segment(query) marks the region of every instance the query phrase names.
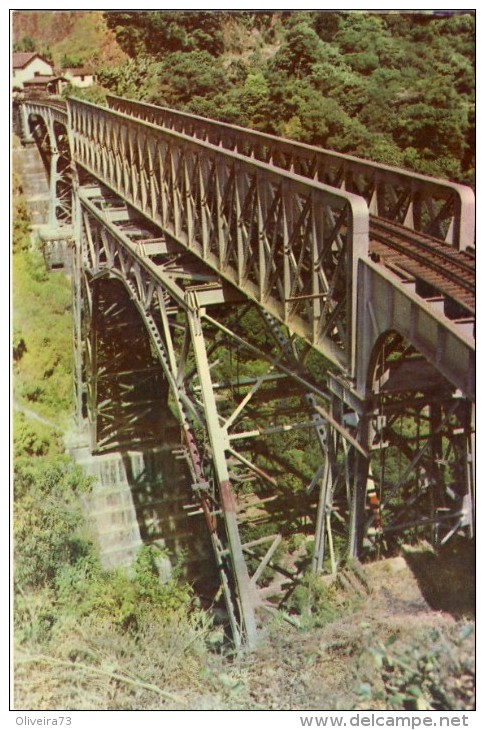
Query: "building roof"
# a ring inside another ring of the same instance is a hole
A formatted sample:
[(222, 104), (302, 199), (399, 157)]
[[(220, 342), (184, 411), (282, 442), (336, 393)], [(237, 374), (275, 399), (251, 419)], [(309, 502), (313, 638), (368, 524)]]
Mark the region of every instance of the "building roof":
[(48, 61), (39, 54), (35, 52), (13, 52), (12, 56), (13, 68), (18, 69), (24, 68), (36, 57), (51, 65)]
[(53, 81), (62, 80), (66, 80), (61, 76), (41, 75), (37, 75), (31, 79), (23, 81), (24, 86), (41, 84), (45, 84)]

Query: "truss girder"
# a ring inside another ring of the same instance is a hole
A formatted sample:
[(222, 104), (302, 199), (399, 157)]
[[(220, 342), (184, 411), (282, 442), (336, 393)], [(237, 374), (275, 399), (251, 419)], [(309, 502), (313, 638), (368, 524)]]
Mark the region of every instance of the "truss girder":
[[(194, 500), (206, 519), (232, 633), (236, 646), (255, 644), (259, 610), (274, 608), (266, 571), (280, 571), (288, 586), (299, 577), (277, 558), (295, 524), (302, 533), (316, 536), (311, 566), (315, 572), (335, 571), (346, 554), (361, 555), (363, 542), (379, 552), (400, 531), (417, 531), (445, 542), (455, 531), (471, 532), (470, 507), (473, 489), (470, 449), (472, 434), (465, 399), (450, 399), (451, 411), (438, 411), (433, 395), (411, 394), (410, 416), (401, 394), (393, 400), (385, 393), (387, 362), (375, 368), (375, 382), (384, 387), (385, 405), (370, 388), (363, 400), (347, 386), (320, 384), (309, 378), (305, 363), (308, 351), (268, 313), (261, 310), (259, 316), (268, 337), (265, 347), (250, 342), (238, 324), (252, 306), (244, 299), (233, 305), (237, 314), (232, 323), (225, 321), (231, 310), (217, 292), (223, 283), (196, 284), (188, 274), (191, 265), (173, 267), (173, 260), (184, 247), (149, 230), (109, 194), (94, 188), (79, 191), (83, 228), (81, 259), (90, 292), (85, 292), (85, 306), (92, 316), (98, 306), (94, 281), (112, 276), (122, 281), (141, 318), (170, 393), (171, 407), (181, 428), (185, 456), (192, 475)], [(249, 378), (234, 365), (237, 376), (233, 383), (219, 363), (220, 351), (267, 361), (267, 367)], [(97, 361), (88, 337), (84, 355), (89, 369), (98, 368), (96, 388), (116, 365), (117, 351), (102, 362)], [(291, 436), (301, 446), (304, 433), (313, 443), (299, 469), (286, 456), (282, 440)], [(427, 434), (421, 425), (414, 441), (404, 438), (393, 409), (420, 424), (426, 411), (434, 421)], [(385, 452), (385, 441), (406, 463), (399, 475), (379, 469), (374, 456)], [(114, 299), (105, 314), (117, 321), (125, 305)], [(293, 501), (289, 484), (304, 485)], [(100, 398), (88, 382), (87, 401)], [(397, 335), (389, 341), (390, 353), (400, 347)], [(98, 410), (109, 417), (110, 405), (99, 404)], [(463, 495), (455, 485), (457, 480), (467, 482)], [(414, 352), (409, 345), (402, 349), (402, 358)], [(261, 531), (269, 516), (271, 529)], [(156, 254), (148, 256), (152, 240)], [(193, 266), (201, 268), (194, 256)]]
[(358, 257), (368, 252), (368, 211), (362, 199), (248, 159), (183, 136), (86, 103), (70, 100), (69, 104), (75, 160), (101, 180), (168, 234), (215, 269), (221, 275), (308, 341), (339, 366), (348, 366), (352, 359), (353, 325), (356, 305), (352, 280), (355, 275)]
[(108, 103), (111, 108), (140, 119), (220, 146), (304, 176), (316, 179), (323, 183), (358, 194), (366, 200), (371, 213), (402, 224), (412, 229), (424, 232), (447, 242), (460, 249), (474, 246), (475, 205), (473, 191), (465, 186), (436, 179), (406, 170), (364, 160), (348, 155), (326, 150), (236, 126), (162, 107), (112, 96), (108, 96)]
[(404, 533), (425, 536), (434, 544), (444, 544), (458, 530), (471, 537), (474, 531), (474, 495), (473, 408), (471, 403), (447, 381), (436, 373), (408, 343), (395, 333), (383, 336), (377, 346), (370, 386), (372, 394), (368, 401), (370, 461), (368, 490), (372, 495), (371, 504), (373, 508), (368, 511), (363, 533), (376, 549)]
[[(203, 421), (202, 411), (187, 391), (184, 374), (184, 356), (177, 358), (174, 327), (176, 318), (185, 320), (185, 331), (189, 334), (188, 309), (183, 290), (174, 282), (172, 286), (164, 286), (168, 280), (158, 277), (154, 285), (153, 270), (140, 265), (140, 261), (133, 257), (136, 248), (123, 233), (116, 230), (116, 225), (107, 223), (106, 228), (102, 226), (103, 214), (85, 197), (82, 204), (84, 255), (85, 265), (91, 276), (91, 283), (106, 276), (119, 278), (123, 282), (142, 319), (165, 378), (170, 388), (178, 420), (182, 429), (187, 461), (192, 475), (194, 496), (199, 502), (208, 524), (234, 639), (239, 647), (242, 642), (253, 643), (255, 639), (254, 606), (247, 607), (248, 591), (242, 588), (249, 586), (249, 579), (244, 573), (244, 563), (237, 533), (234, 526), (235, 515), (231, 509), (230, 487), (226, 481), (221, 485), (222, 509), (229, 538), (229, 552), (225, 548), (216, 528), (215, 501), (209, 479), (204, 472), (207, 467), (203, 462), (194, 432), (193, 418), (198, 425)], [(86, 350), (89, 360), (87, 371), (100, 368), (101, 364), (94, 361), (93, 348), (88, 346)], [(114, 302), (104, 315), (117, 318), (119, 308)], [(88, 384), (88, 399), (96, 403), (99, 397)], [(233, 570), (230, 569), (226, 552), (231, 556)], [(94, 382), (98, 388), (100, 373)], [(153, 434), (160, 439), (160, 429)]]

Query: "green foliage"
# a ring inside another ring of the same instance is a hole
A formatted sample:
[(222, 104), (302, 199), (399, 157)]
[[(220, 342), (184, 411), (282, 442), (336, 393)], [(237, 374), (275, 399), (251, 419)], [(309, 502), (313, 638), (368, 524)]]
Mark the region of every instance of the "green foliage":
[(303, 21), (291, 26), (286, 35), (286, 42), (278, 51), (272, 64), (272, 69), (282, 71), (289, 76), (294, 76), (297, 78), (304, 78), (311, 72), (313, 64), (317, 63), (320, 59), (321, 50), (323, 45), (314, 29), (307, 23)]
[(83, 65), (83, 59), (82, 55), (74, 53), (69, 54), (67, 53), (61, 57), (60, 61), (60, 65), (62, 69), (79, 67)]
[(472, 652), (474, 630), (472, 624), (464, 623), (448, 631), (438, 628), (430, 629), (412, 643), (404, 645), (398, 641), (398, 634), (392, 634), (385, 643), (380, 642), (370, 647), (369, 651), (376, 671), (380, 676), (381, 684), (375, 681), (361, 685), (358, 691), (363, 701), (386, 702), (386, 706), (396, 710), (444, 710), (471, 709), (473, 705), (473, 684), (474, 669)]
[(13, 277), (14, 281), (13, 300), (14, 309), (13, 313), (14, 333), (13, 349), (14, 361), (14, 388), (16, 398), (38, 405), (40, 412), (60, 424), (69, 414), (72, 387), (71, 364), (71, 320), (70, 316), (71, 300), (70, 283), (62, 273), (47, 273), (42, 255), (38, 251), (25, 251), (14, 231)]
[[(48, 274), (42, 254), (31, 245), (30, 222), (19, 182), (14, 177), (13, 278), (13, 334), (12, 349), (14, 364), (14, 390), (16, 399), (29, 404), (36, 403), (42, 413), (60, 424), (69, 414), (72, 387), (71, 372), (71, 293), (69, 280), (61, 273)], [(50, 437), (45, 429), (40, 429), (39, 424), (28, 424), (21, 417), (16, 421), (17, 452), (24, 450), (31, 455), (47, 453)]]
[[(151, 547), (142, 547), (131, 576), (123, 569), (104, 571), (89, 536), (82, 509), (82, 495), (90, 489), (90, 480), (66, 457), (57, 455), (46, 458), (30, 458), (45, 455), (48, 444), (43, 443), (34, 451), (30, 441), (20, 455), (20, 450), (26, 441), (25, 437), (23, 442), (18, 444), (19, 453), (15, 463), (14, 486), (15, 509), (14, 522), (15, 552), (15, 584), (20, 603), (26, 595), (35, 596), (42, 592), (51, 604), (49, 627), (53, 627), (68, 616), (79, 618), (94, 616), (100, 621), (108, 620), (117, 626), (135, 633), (148, 618), (160, 624), (178, 619), (186, 620), (192, 609), (193, 597), (191, 587), (178, 579), (175, 572), (167, 582), (161, 582), (157, 564), (159, 554)], [(42, 619), (42, 626), (35, 629), (45, 635), (46, 626)], [(25, 618), (22, 608), (19, 615), (20, 626)]]
[(87, 551), (83, 559), (76, 562), (66, 562), (56, 575), (56, 594), (58, 603), (63, 607), (63, 615), (68, 614), (80, 619), (94, 615), (98, 621), (109, 621), (115, 626), (136, 636), (148, 620), (154, 622), (159, 626), (168, 622), (187, 621), (194, 607), (194, 601), (191, 587), (173, 575), (168, 581), (162, 583), (157, 567), (157, 553), (151, 546), (143, 546), (140, 550), (132, 575), (124, 569), (103, 570), (94, 551)]
[(247, 125), (256, 129), (265, 129), (271, 113), (270, 108), (269, 86), (267, 80), (261, 72), (254, 74), (249, 73), (245, 80), (241, 96), (241, 100), (247, 121)]
[(98, 72), (98, 80), (102, 87), (108, 89), (111, 93), (129, 98), (135, 98), (143, 100), (150, 100), (156, 88), (158, 88), (159, 65), (144, 56), (136, 59), (131, 59), (119, 65), (102, 67)]
[(13, 52), (34, 52), (38, 49), (35, 41), (30, 35), (25, 35), (18, 41), (13, 44)]
[(99, 105), (106, 106), (106, 98), (108, 91), (106, 88), (96, 85), (85, 87), (74, 86), (69, 84), (64, 88), (62, 93), (63, 97), (73, 97), (82, 99)]
[(88, 551), (88, 543), (78, 534), (78, 525), (82, 523), (79, 493), (87, 489), (87, 483), (78, 470), (63, 457), (55, 457), (47, 460), (30, 460), (18, 458), (15, 463), (14, 484), (14, 494), (16, 506), (14, 520), (16, 581), (23, 590), (53, 587), (58, 573), (65, 564), (74, 564), (85, 556)]
[(293, 591), (287, 604), (290, 614), (300, 629), (305, 631), (315, 628), (320, 628), (333, 621), (341, 614), (342, 610), (341, 602), (334, 586), (326, 585), (320, 577), (308, 571)]
[(131, 57), (144, 53), (160, 57), (169, 53), (180, 52), (205, 51), (215, 55), (219, 54), (223, 49), (221, 26), (224, 14), (212, 11), (185, 12), (181, 11), (132, 11), (126, 13), (107, 11), (106, 16), (108, 27), (114, 30), (119, 44)]
[(24, 196), (23, 195), (21, 185), (19, 180), (14, 172), (13, 179), (13, 189), (14, 193), (13, 200), (13, 252), (27, 251), (30, 247), (30, 221)]
[(13, 439), (14, 441), (14, 456), (16, 459), (26, 455), (31, 456), (43, 456), (49, 453), (56, 441), (56, 435), (51, 428), (45, 425), (34, 421), (30, 421), (22, 414), (15, 414), (14, 421)]
[(160, 74), (162, 81), (159, 92), (165, 103), (177, 105), (187, 104), (195, 97), (209, 97), (221, 92), (226, 88), (226, 78), (222, 64), (207, 51), (203, 50), (186, 52), (177, 51), (164, 58), (160, 68)]

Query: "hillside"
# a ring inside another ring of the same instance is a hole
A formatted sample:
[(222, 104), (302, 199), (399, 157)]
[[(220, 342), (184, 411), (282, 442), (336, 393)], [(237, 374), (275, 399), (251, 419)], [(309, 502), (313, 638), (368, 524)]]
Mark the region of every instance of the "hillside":
[(63, 66), (87, 64), (99, 67), (121, 64), (127, 60), (127, 56), (117, 43), (115, 33), (108, 28), (104, 14), (99, 11), (14, 11), (13, 16), (13, 42), (28, 50), (37, 50), (51, 57), (56, 66)]

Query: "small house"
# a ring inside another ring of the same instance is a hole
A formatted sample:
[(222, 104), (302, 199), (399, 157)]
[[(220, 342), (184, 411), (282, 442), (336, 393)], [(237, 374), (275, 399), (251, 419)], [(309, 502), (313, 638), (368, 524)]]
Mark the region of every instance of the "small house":
[(63, 71), (64, 76), (73, 86), (82, 87), (87, 87), (93, 85), (95, 80), (94, 71), (86, 67), (72, 67), (70, 68), (65, 68)]

